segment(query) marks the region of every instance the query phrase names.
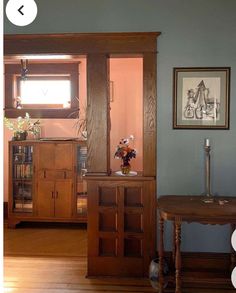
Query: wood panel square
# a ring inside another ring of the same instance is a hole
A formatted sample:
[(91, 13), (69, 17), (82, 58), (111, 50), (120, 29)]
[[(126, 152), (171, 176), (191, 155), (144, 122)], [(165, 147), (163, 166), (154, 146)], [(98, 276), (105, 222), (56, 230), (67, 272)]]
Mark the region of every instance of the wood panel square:
[(117, 256), (117, 239), (115, 238), (100, 238), (99, 241), (99, 255), (102, 256)]
[(115, 206), (117, 205), (117, 201), (116, 188), (114, 187), (99, 187), (99, 205), (102, 206)]
[(109, 231), (113, 232), (117, 231), (117, 214), (116, 212), (112, 212), (108, 211), (110, 212), (100, 212), (99, 215), (99, 231)]
[(127, 257), (142, 257), (142, 239), (133, 238), (131, 239), (125, 239), (124, 242), (124, 255)]
[(142, 192), (142, 188), (140, 187), (126, 187), (124, 191), (124, 205), (127, 206), (132, 206), (136, 207), (139, 206), (143, 206)]
[(125, 213), (124, 216), (124, 228), (125, 232), (143, 232), (143, 218), (142, 214), (138, 213)]

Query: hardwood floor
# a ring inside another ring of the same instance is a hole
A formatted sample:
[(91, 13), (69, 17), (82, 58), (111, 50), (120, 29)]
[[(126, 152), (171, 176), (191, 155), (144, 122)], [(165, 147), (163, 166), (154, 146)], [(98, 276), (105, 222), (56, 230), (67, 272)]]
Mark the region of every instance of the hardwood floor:
[[(4, 270), (5, 280), (4, 284), (5, 292), (24, 293), (53, 293), (98, 292), (156, 292), (151, 287), (149, 281), (146, 279), (128, 279), (106, 278), (87, 279), (85, 276), (86, 274), (86, 257), (25, 257), (7, 256), (4, 261), (5, 265)], [(203, 288), (187, 288), (182, 292), (191, 293), (232, 293), (236, 290), (203, 289)], [(175, 292), (170, 289), (165, 292)]]
[(12, 289), (12, 292), (27, 293), (35, 292), (36, 293), (51, 293), (58, 292), (62, 293), (87, 292), (153, 292), (152, 288), (147, 280), (125, 280), (105, 278), (101, 279), (89, 279), (85, 278), (86, 272), (86, 258), (84, 257), (53, 258), (15, 257), (6, 257), (5, 264), (5, 288)]
[(66, 223), (21, 223), (17, 229), (9, 229), (5, 225), (4, 234), (4, 255), (29, 256), (85, 256), (87, 255), (87, 234), (86, 225)]
[[(34, 249), (27, 247), (32, 245), (37, 246), (37, 240), (26, 244), (25, 240), (29, 237), (32, 227), (27, 228), (25, 226), (20, 229), (11, 230), (5, 229), (5, 243), (10, 243), (14, 240), (16, 245), (22, 242), (21, 253), (24, 246), (26, 247), (26, 253), (17, 255), (15, 247), (12, 256), (9, 246), (7, 255), (4, 258), (4, 292), (21, 293), (76, 293), (85, 292), (89, 293), (96, 292), (156, 292), (150, 285), (149, 280), (145, 279), (136, 279), (102, 278), (90, 279), (86, 278), (87, 264), (87, 259), (85, 255), (79, 256), (69, 256), (68, 249), (70, 241), (71, 229), (67, 226), (68, 234), (67, 244), (66, 246), (67, 252), (61, 256), (57, 255), (62, 249), (58, 249), (56, 255), (50, 254), (43, 256), (42, 252), (38, 251), (38, 255), (32, 255)], [(37, 248), (39, 250), (43, 248), (42, 242), (43, 242), (42, 236), (45, 232), (45, 243), (48, 245), (51, 241), (61, 247), (61, 235), (64, 228), (54, 226), (51, 231), (49, 228), (35, 228), (31, 239), (36, 238), (37, 234), (42, 238)], [(232, 293), (236, 290), (203, 289), (202, 288), (187, 288), (182, 292), (187, 293)], [(85, 241), (77, 242), (81, 249)], [(175, 292), (169, 289), (164, 292)], [(83, 237), (87, 238), (85, 232)]]

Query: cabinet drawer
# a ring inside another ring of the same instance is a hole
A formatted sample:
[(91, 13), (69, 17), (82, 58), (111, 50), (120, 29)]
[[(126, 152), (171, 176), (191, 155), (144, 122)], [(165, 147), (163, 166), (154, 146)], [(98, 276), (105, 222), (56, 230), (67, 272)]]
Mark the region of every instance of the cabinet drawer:
[(72, 179), (72, 171), (64, 170), (40, 170), (39, 173), (39, 178), (42, 179), (52, 180), (57, 179)]

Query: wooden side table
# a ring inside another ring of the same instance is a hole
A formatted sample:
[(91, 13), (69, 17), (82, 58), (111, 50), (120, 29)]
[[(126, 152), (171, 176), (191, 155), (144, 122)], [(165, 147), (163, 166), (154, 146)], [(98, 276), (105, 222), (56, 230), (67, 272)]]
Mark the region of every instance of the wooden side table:
[[(173, 222), (174, 228), (174, 237), (173, 257), (175, 265), (175, 293), (181, 293), (181, 241), (181, 226), (182, 222), (189, 222), (187, 223), (195, 222), (205, 224), (219, 224), (221, 225), (230, 223), (233, 231), (236, 227), (236, 197), (214, 197), (214, 203), (206, 203), (202, 200), (207, 196), (181, 196), (169, 195), (160, 197), (157, 202), (160, 216), (159, 221), (159, 231), (160, 229), (159, 241), (159, 293), (163, 293), (164, 279), (163, 271), (164, 261), (164, 243), (163, 239), (164, 227), (164, 221), (168, 220)], [(235, 254), (232, 249), (231, 258), (231, 264), (235, 263)]]

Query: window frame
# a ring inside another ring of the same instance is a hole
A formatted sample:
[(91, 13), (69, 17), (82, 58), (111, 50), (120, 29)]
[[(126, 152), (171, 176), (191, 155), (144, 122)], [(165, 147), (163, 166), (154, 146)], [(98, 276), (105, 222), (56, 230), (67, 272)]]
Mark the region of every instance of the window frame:
[(63, 75), (68, 75), (71, 82), (71, 102), (70, 100), (71, 107), (62, 109), (56, 108), (46, 108), (42, 106), (41, 108), (28, 108), (16, 109), (14, 106), (14, 101), (17, 96), (17, 87), (20, 85), (16, 83), (19, 79), (21, 68), (21, 64), (5, 64), (5, 116), (9, 118), (16, 118), (20, 116), (25, 116), (26, 111), (33, 118), (61, 118), (65, 119), (72, 118), (76, 118), (79, 107), (79, 102), (78, 98), (79, 94), (79, 62), (75, 62), (73, 63), (33, 63), (28, 65), (29, 70), (28, 75), (50, 76)]

